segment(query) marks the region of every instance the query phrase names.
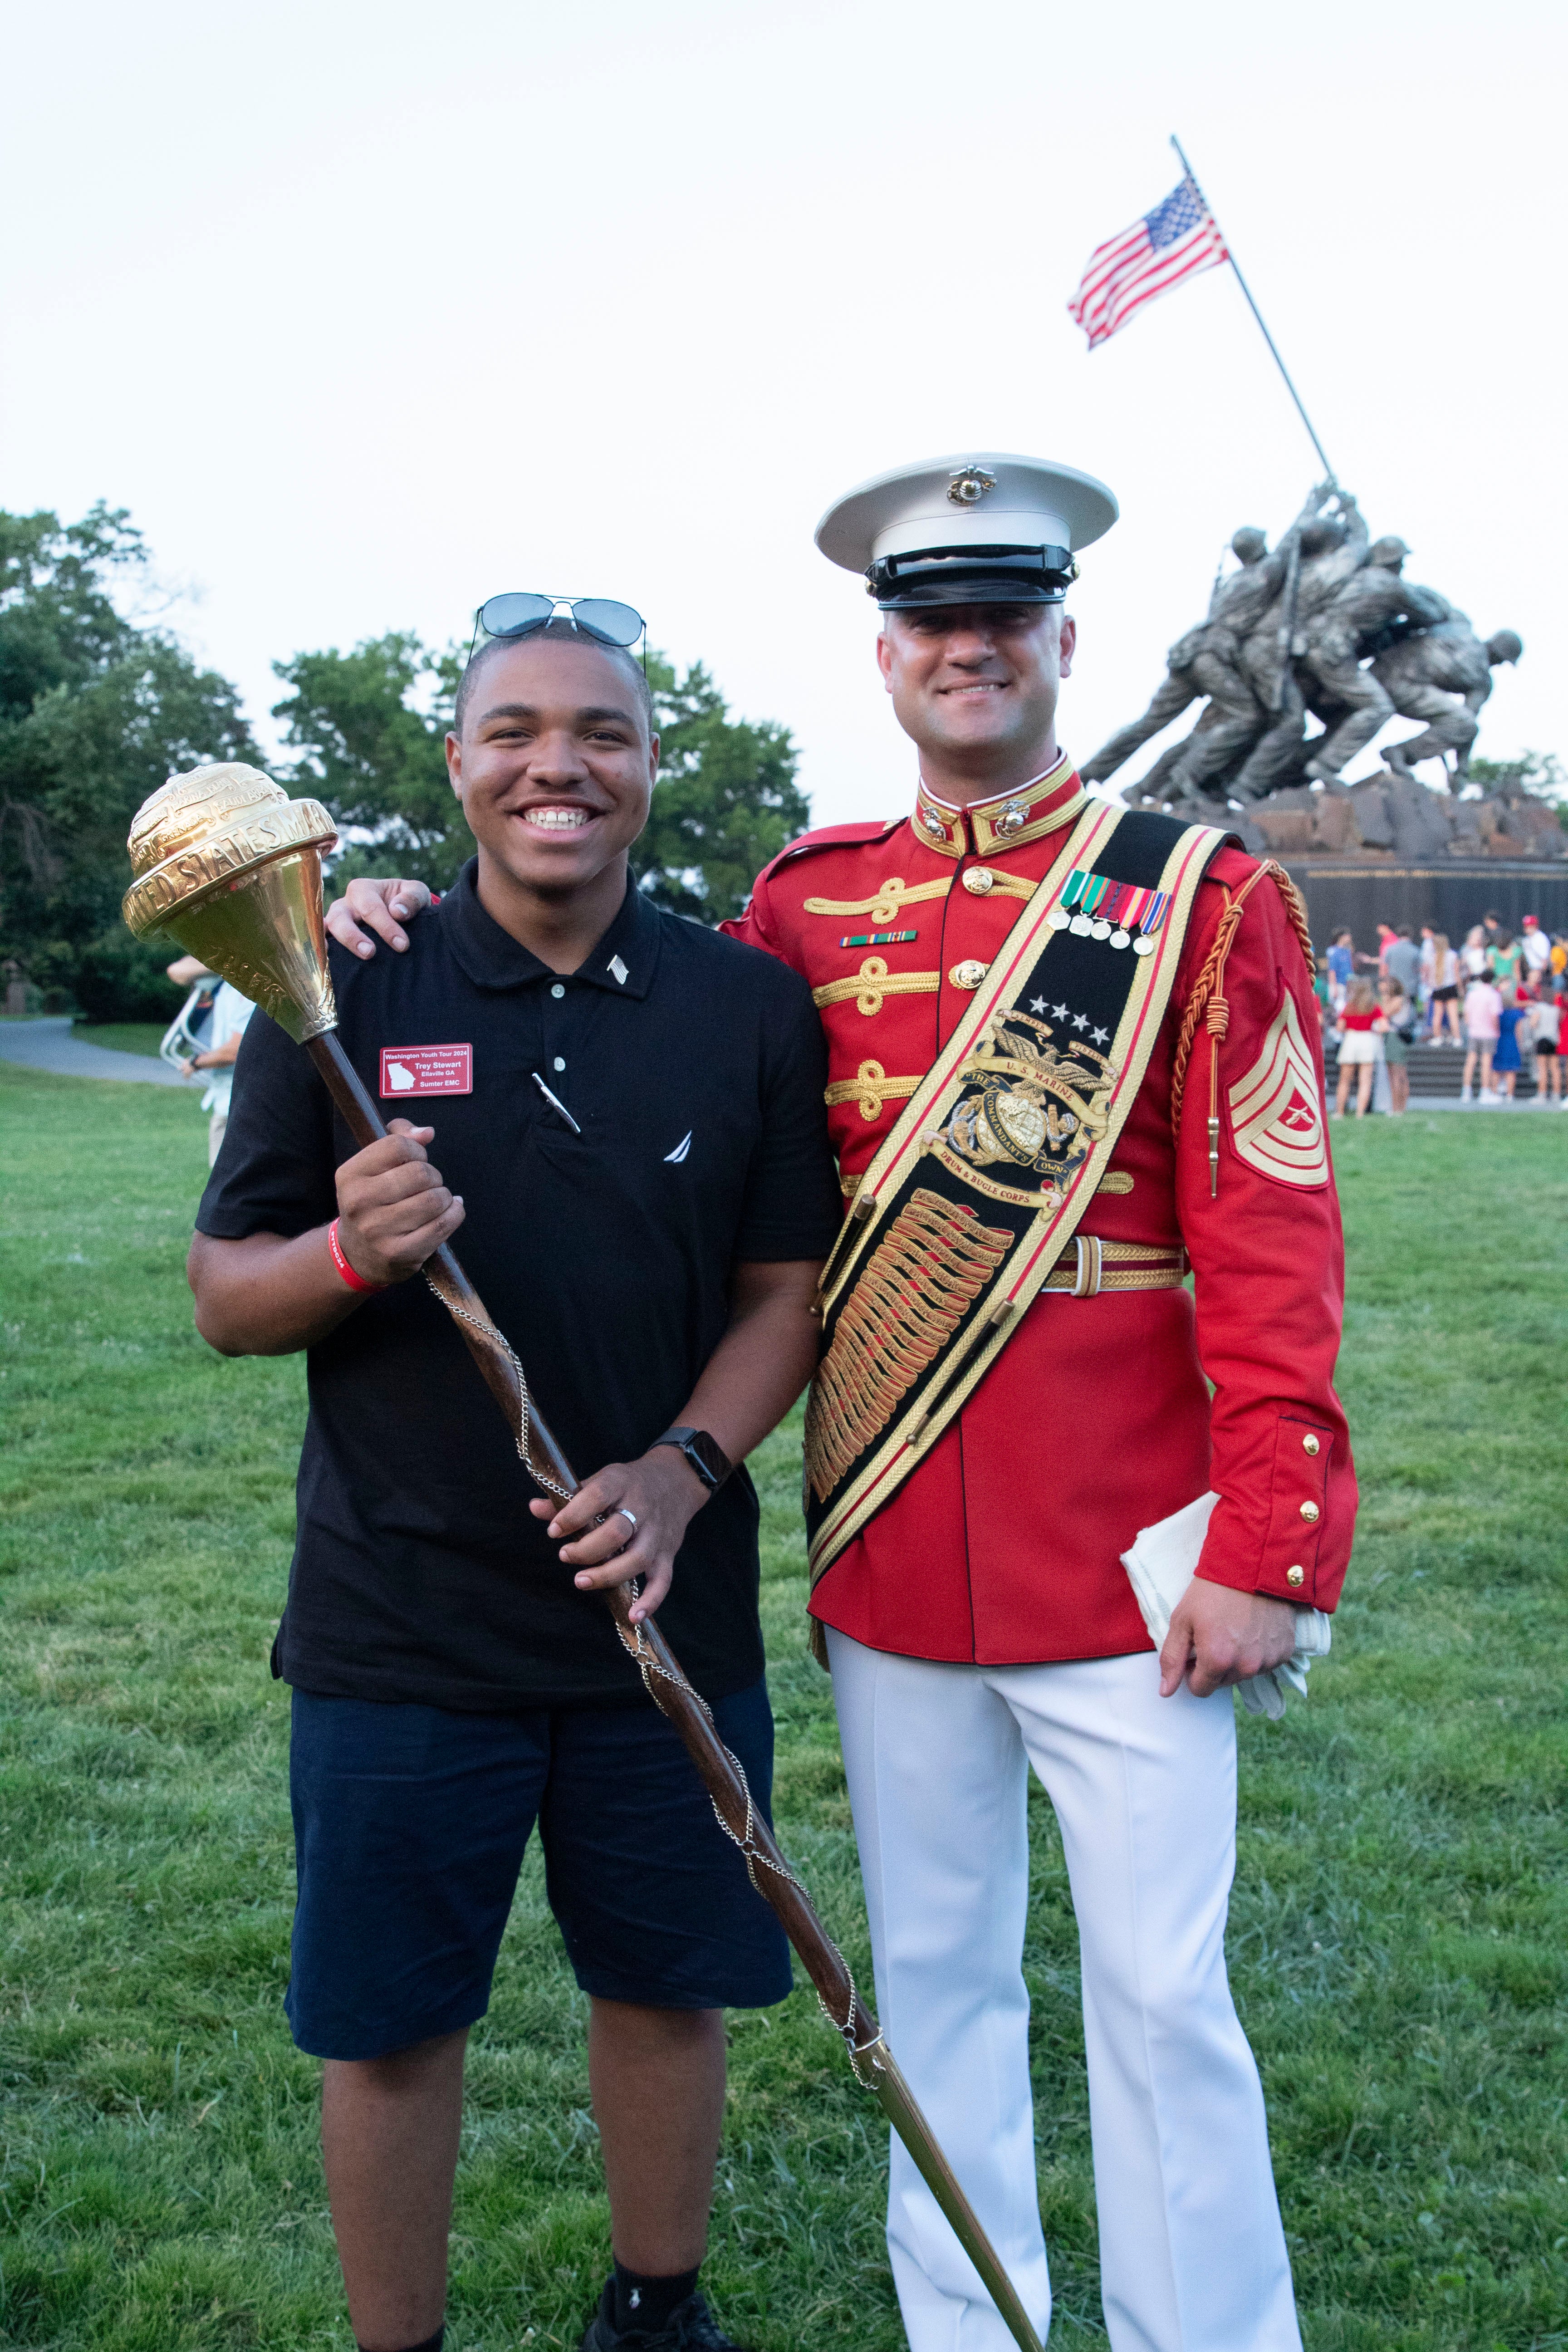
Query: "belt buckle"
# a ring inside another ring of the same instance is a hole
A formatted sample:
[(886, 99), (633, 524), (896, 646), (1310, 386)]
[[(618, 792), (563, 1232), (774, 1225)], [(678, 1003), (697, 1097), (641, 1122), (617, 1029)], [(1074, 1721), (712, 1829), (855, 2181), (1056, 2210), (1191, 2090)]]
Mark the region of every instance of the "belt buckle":
[(1077, 1255), (1077, 1276), (1070, 1296), (1079, 1298), (1100, 1295), (1102, 1286), (1103, 1246), (1099, 1237), (1086, 1237), (1081, 1234), (1074, 1237)]

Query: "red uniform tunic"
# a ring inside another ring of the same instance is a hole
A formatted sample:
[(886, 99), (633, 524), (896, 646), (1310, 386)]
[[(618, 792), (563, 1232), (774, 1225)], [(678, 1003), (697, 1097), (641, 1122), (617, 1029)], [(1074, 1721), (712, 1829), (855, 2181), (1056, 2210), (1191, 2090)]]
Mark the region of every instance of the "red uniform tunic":
[[(1212, 1040), (1200, 1027), (1186, 1077), (1178, 1143), (1171, 1129), (1173, 1059), (1182, 1013), (1228, 903), (1258, 862), (1228, 846), (1215, 856), (1200, 887), (1162, 1033), (1100, 1189), (1078, 1230), (1105, 1239), (1187, 1248), (1195, 1287), (1037, 1297), (995, 1364), (906, 1483), (817, 1582), (812, 1613), (868, 1646), (937, 1660), (1000, 1664), (1118, 1654), (1152, 1646), (1120, 1559), (1141, 1528), (1217, 1490), (1199, 1574), (1224, 1584), (1331, 1611), (1348, 1562), (1357, 1495), (1343, 1412), (1331, 1385), (1342, 1305), (1342, 1235), (1327, 1153), (1321, 1044), (1310, 976), (1279, 890), (1265, 877), (1249, 894), (1224, 969), (1229, 1027), (1220, 1052), (1218, 1195), (1211, 1198), (1207, 1129)], [(952, 1031), (1026, 898), (1060, 855), (1086, 796), (1066, 761), (1026, 792), (956, 811), (921, 792), (913, 818), (891, 824), (836, 827), (805, 836), (768, 866), (731, 935), (781, 956), (813, 984), (829, 1044), (829, 1125), (849, 1193)]]

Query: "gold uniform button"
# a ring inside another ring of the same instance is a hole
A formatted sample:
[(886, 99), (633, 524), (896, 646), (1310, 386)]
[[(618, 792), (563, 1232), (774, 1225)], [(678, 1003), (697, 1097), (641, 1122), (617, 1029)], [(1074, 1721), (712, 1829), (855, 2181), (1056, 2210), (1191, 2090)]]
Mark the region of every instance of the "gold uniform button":
[(1300, 1506), (1300, 1513), (1302, 1518), (1310, 1524), (1315, 1524), (1321, 1517), (1320, 1507), (1315, 1502), (1306, 1501)]
[(1315, 1457), (1321, 1450), (1321, 1444), (1317, 1435), (1310, 1434), (1304, 1437), (1302, 1442), (1304, 1450), (1308, 1455)]
[(994, 875), (989, 867), (978, 866), (965, 871), (963, 877), (964, 888), (976, 895), (984, 895), (990, 892), (994, 883)]
[(976, 960), (964, 960), (951, 969), (949, 978), (955, 986), (967, 990), (976, 989), (984, 978), (988, 968), (986, 964)]
[(1293, 1565), (1287, 1570), (1287, 1581), (1293, 1588), (1300, 1588), (1305, 1582), (1305, 1570), (1300, 1565)]

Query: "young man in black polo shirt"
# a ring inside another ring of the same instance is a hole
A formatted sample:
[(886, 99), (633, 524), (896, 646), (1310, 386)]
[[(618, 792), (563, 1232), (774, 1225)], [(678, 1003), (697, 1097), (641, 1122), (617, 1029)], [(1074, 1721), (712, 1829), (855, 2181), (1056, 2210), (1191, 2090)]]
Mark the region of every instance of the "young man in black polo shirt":
[[(447, 760), (479, 852), (406, 954), (363, 965), (333, 951), (342, 1039), (372, 1093), (408, 1111), (386, 1140), (355, 1152), (307, 1057), (259, 1013), (248, 1027), (229, 1133), (199, 1213), (189, 1268), (201, 1332), (226, 1354), (309, 1351), (310, 1414), (299, 1478), (299, 1534), (274, 1668), (294, 1686), (291, 1769), (300, 1885), (288, 2012), (299, 2044), (325, 2059), (322, 2147), (355, 2337), (367, 2352), (439, 2347), (466, 2033), (484, 2007), (528, 1832), (540, 1820), (552, 1903), (590, 2011), (589, 2068), (610, 2196), (615, 2270), (584, 2343), (595, 2352), (724, 2346), (697, 2291), (724, 2093), (723, 2007), (773, 2003), (790, 1988), (787, 1949), (672, 1730), (648, 1702), (596, 1591), (636, 1573), (683, 1663), (765, 1803), (773, 1747), (757, 1611), (757, 1501), (739, 1463), (788, 1409), (814, 1368), (814, 1283), (839, 1217), (824, 1126), (822, 1034), (805, 984), (774, 960), (656, 910), (628, 879), (626, 849), (644, 826), (658, 761), (644, 678), (624, 653), (552, 627), (486, 646), (468, 667)], [(454, 1326), (416, 1274), (435, 1246), (460, 1229), (464, 1263), (525, 1364), (570, 1458), (603, 1465), (567, 1507), (537, 1500)]]

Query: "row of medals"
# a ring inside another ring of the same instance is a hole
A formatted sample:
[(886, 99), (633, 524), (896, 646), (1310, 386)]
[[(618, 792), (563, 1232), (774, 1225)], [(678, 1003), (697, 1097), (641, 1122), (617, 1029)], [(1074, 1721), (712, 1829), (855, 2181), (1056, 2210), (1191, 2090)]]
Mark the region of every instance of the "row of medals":
[[(1135, 940), (1125, 928), (1115, 927), (1106, 919), (1091, 919), (1081, 912), (1073, 915), (1060, 906), (1052, 910), (1047, 919), (1053, 929), (1069, 929), (1074, 935), (1091, 938), (1120, 950), (1131, 946), (1133, 952), (1144, 957), (1153, 951), (1154, 939), (1141, 935)], [(983, 866), (968, 870), (963, 877), (966, 887), (976, 895), (984, 895), (993, 887), (994, 877), (990, 869)], [(998, 832), (1016, 830), (1024, 821), (1024, 811), (1008, 807), (997, 825)], [(941, 830), (941, 823), (928, 812), (926, 822), (932, 830)]]
[(1144, 957), (1152, 952), (1155, 943), (1153, 938), (1141, 935), (1134, 940), (1126, 929), (1114, 927), (1104, 918), (1092, 919), (1081, 912), (1070, 915), (1066, 908), (1058, 907), (1051, 911), (1048, 919), (1050, 926), (1057, 930), (1068, 929), (1074, 935), (1109, 943), (1115, 950), (1125, 950), (1131, 945), (1134, 953)]

